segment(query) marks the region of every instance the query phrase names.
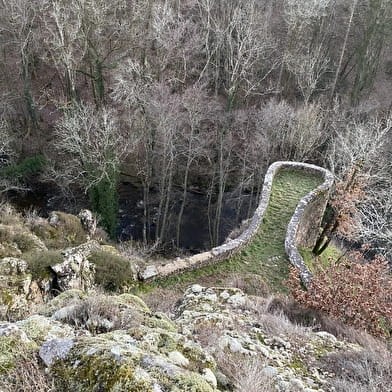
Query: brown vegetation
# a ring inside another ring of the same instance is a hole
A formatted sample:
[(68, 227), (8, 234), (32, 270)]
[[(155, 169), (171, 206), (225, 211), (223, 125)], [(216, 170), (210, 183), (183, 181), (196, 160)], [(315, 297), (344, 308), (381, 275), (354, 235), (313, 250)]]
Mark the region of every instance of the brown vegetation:
[(291, 272), (289, 283), (294, 299), (304, 306), (323, 311), (347, 324), (367, 331), (377, 336), (390, 336), (392, 327), (392, 277), (387, 264), (383, 258), (377, 257), (371, 262), (364, 262), (362, 254), (356, 253), (354, 261), (345, 260), (332, 263), (314, 276), (306, 291), (301, 287), (299, 278), (294, 268)]

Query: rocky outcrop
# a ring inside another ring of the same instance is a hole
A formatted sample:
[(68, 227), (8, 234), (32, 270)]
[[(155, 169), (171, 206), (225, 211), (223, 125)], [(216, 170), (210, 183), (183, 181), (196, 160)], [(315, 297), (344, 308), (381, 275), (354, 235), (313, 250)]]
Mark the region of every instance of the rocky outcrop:
[[(216, 368), (215, 360), (203, 351), (199, 345), (178, 332), (178, 327), (163, 314), (153, 314), (139, 298), (128, 294), (98, 300), (102, 306), (110, 300), (113, 316), (118, 320), (122, 319), (124, 323), (121, 329), (115, 329), (114, 324), (103, 333), (74, 337), (70, 335), (46, 340), (40, 346), (39, 355), (60, 384), (70, 391), (93, 391), (97, 390), (114, 391), (143, 391), (212, 392), (216, 391), (216, 381), (208, 370)], [(53, 313), (52, 318), (72, 312), (69, 305), (59, 309), (49, 303)], [(70, 322), (69, 318), (64, 315), (63, 320)], [(108, 317), (101, 314), (101, 319)], [(85, 301), (93, 301), (92, 297)], [(83, 325), (89, 325), (88, 321)]]
[(51, 269), (55, 275), (56, 284), (61, 292), (72, 289), (88, 290), (94, 286), (94, 266), (89, 262), (88, 258), (92, 253), (101, 249), (100, 244), (96, 241), (92, 240), (76, 247), (65, 249), (62, 253), (64, 260), (61, 264), (57, 264), (51, 267)]
[[(340, 341), (334, 336), (326, 332), (312, 332), (310, 328), (301, 327), (291, 324), (282, 316), (269, 313), (261, 298), (246, 296), (241, 290), (233, 288), (205, 288), (198, 285), (192, 285), (185, 293), (176, 313), (176, 322), (185, 336), (192, 336), (198, 342), (204, 342), (204, 349), (214, 357), (218, 358), (223, 356), (235, 358), (235, 366), (241, 368), (241, 362), (251, 358), (257, 359), (259, 364), (258, 372), (266, 376), (272, 383), (271, 389), (282, 392), (293, 391), (311, 392), (318, 391), (328, 391), (328, 382), (331, 375), (321, 370), (318, 364), (319, 358), (329, 353), (346, 349), (359, 350), (359, 346)], [(216, 375), (218, 379), (223, 380), (218, 368)]]
[(259, 366), (248, 374), (248, 378), (255, 374), (271, 387), (269, 391), (316, 392), (329, 391), (329, 380), (333, 376), (318, 366), (318, 359), (326, 354), (346, 350), (360, 350), (359, 346), (340, 341), (327, 332), (313, 332), (309, 329), (291, 324), (281, 316), (268, 313), (264, 305), (265, 299), (247, 296), (239, 289), (214, 287), (210, 288), (194, 285), (185, 292), (171, 320), (163, 313), (153, 313), (141, 299), (130, 294), (114, 296), (105, 296), (92, 293), (89, 297), (78, 291), (65, 292), (45, 305), (41, 310), (46, 316), (36, 315), (15, 323), (0, 323), (0, 347), (13, 347), (0, 355), (0, 373), (15, 366), (19, 352), (38, 352), (46, 370), (65, 391), (79, 392), (100, 390), (108, 392), (128, 391), (147, 392), (223, 392), (235, 390), (237, 377), (245, 363)]
[(97, 221), (91, 211), (87, 209), (82, 209), (78, 215), (79, 218), (83, 228), (89, 236), (95, 235), (94, 234), (97, 228)]
[(43, 299), (40, 291), (36, 282), (33, 281), (31, 275), (28, 271), (28, 267), (26, 262), (20, 259), (8, 257), (0, 260), (0, 319), (3, 319), (21, 316), (25, 314), (32, 303), (37, 304), (42, 303)]

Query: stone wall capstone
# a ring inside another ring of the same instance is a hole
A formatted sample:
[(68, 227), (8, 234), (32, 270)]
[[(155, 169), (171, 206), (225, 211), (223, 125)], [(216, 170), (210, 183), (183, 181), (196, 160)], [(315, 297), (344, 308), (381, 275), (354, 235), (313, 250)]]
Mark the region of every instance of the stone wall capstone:
[(280, 161), (271, 164), (265, 176), (259, 204), (248, 226), (238, 237), (210, 250), (188, 257), (170, 260), (158, 265), (149, 265), (144, 270), (139, 272), (139, 279), (146, 282), (192, 270), (224, 260), (241, 251), (254, 237), (261, 223), (269, 202), (273, 180), (278, 171), (285, 168), (290, 168), (307, 171), (311, 174), (318, 174), (324, 178), (324, 182), (301, 199), (288, 226), (285, 242), (285, 249), (291, 263), (298, 269), (305, 284), (309, 281), (311, 275), (298, 251), (297, 246), (310, 246), (314, 244), (329, 195), (329, 191), (333, 183), (333, 175), (328, 170), (314, 165), (296, 162)]

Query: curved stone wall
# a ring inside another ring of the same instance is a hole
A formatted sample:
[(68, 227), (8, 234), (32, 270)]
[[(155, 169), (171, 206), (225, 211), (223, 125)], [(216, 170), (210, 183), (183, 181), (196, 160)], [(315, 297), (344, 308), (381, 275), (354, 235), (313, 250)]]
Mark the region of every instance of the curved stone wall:
[(260, 202), (246, 230), (238, 237), (208, 251), (188, 257), (174, 259), (158, 265), (150, 265), (139, 273), (140, 280), (147, 281), (162, 278), (216, 263), (225, 259), (240, 251), (252, 240), (260, 225), (269, 202), (274, 177), (277, 172), (283, 168), (292, 168), (318, 174), (324, 178), (325, 182), (301, 199), (288, 226), (285, 242), (285, 248), (291, 262), (298, 269), (305, 284), (309, 281), (311, 275), (298, 251), (297, 246), (311, 246), (311, 242), (315, 241), (328, 198), (329, 191), (333, 183), (333, 175), (327, 170), (314, 165), (302, 163), (281, 161), (273, 163), (269, 168), (265, 176)]
[(321, 223), (328, 200), (330, 191), (334, 182), (334, 175), (328, 170), (314, 165), (304, 164), (300, 165), (306, 170), (321, 173), (324, 178), (324, 182), (306, 195), (300, 200), (290, 221), (287, 227), (285, 242), (285, 250), (292, 265), (298, 269), (303, 282), (306, 287), (313, 276), (306, 266), (303, 259), (298, 250), (298, 247), (310, 247), (314, 246), (318, 236)]

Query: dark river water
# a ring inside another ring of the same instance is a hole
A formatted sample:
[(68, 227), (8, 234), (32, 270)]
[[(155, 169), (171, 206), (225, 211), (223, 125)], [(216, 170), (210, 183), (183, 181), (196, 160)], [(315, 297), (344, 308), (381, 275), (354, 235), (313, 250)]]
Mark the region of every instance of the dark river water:
[[(209, 229), (209, 223), (207, 211), (208, 205), (208, 198), (206, 194), (189, 191), (187, 195), (187, 200), (182, 220), (180, 242), (180, 247), (192, 253), (211, 248)], [(77, 197), (66, 198), (57, 192), (53, 187), (44, 184), (40, 184), (23, 196), (11, 195), (10, 198), (19, 210), (36, 209), (40, 215), (45, 217), (54, 209), (76, 214), (83, 208), (90, 208), (88, 198), (79, 192)], [(127, 181), (122, 181), (119, 186), (119, 223), (117, 233), (118, 240), (125, 241), (130, 239), (142, 240), (143, 218), (143, 196), (141, 188)], [(240, 224), (242, 220), (247, 218), (249, 213), (253, 213), (254, 207), (248, 208), (251, 201), (255, 204), (254, 198), (249, 194), (243, 194), (239, 195), (234, 192), (227, 192), (224, 197), (219, 236), (219, 242), (223, 242), (230, 232)], [(182, 197), (182, 191), (178, 190), (174, 195), (173, 199), (178, 201), (173, 203), (170, 216), (168, 238), (172, 238), (175, 243), (177, 215), (180, 208)], [(152, 190), (151, 195), (153, 202), (151, 206), (152, 218), (157, 208), (159, 200)], [(152, 224), (152, 233), (155, 228)]]

